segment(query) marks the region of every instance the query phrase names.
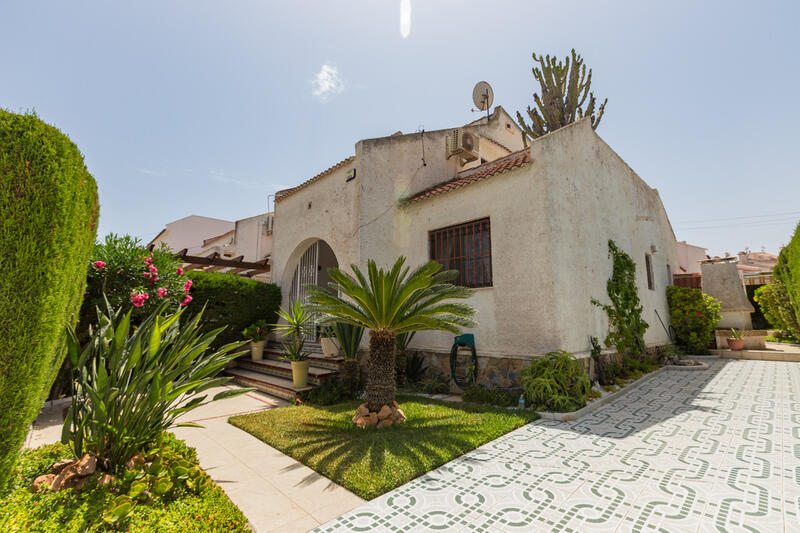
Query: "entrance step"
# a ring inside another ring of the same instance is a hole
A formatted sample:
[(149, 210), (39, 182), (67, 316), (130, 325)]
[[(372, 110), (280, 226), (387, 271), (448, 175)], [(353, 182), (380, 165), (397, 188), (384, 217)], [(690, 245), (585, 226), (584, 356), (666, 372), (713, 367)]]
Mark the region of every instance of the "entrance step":
[[(307, 358), (311, 366), (337, 371), (340, 371), (344, 362), (344, 357), (339, 356), (331, 357), (325, 357), (320, 350), (319, 352), (312, 351)], [(264, 350), (264, 357), (271, 361), (278, 361), (283, 360), (284, 355), (283, 354), (282, 347), (272, 344)]]
[(239, 384), (244, 386), (253, 387), (260, 391), (280, 397), (290, 401), (294, 401), (300, 393), (314, 388), (313, 386), (299, 387), (294, 387), (292, 380), (284, 378), (244, 369), (240, 368), (230, 368), (225, 370), (226, 374), (234, 377), (234, 381)]
[[(292, 376), (291, 363), (284, 360), (268, 359), (257, 361), (242, 358), (237, 360), (237, 368), (243, 369), (291, 380)], [(321, 385), (329, 377), (337, 374), (337, 370), (329, 368), (323, 368), (315, 366), (309, 366), (308, 382), (312, 384)]]

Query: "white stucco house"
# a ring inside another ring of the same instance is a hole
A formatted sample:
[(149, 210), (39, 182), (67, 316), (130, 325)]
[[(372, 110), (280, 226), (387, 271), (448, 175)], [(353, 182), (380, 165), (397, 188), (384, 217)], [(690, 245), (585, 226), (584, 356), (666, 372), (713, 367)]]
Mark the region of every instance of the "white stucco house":
[[(531, 358), (559, 348), (587, 357), (590, 335), (604, 339), (609, 325), (603, 311), (590, 303), (591, 297), (607, 302), (606, 283), (613, 269), (607, 252), (610, 238), (636, 261), (639, 293), (649, 327), (645, 339), (649, 347), (670, 343), (665, 327), (669, 319), (665, 289), (677, 267), (676, 240), (657, 191), (646, 184), (592, 129), (586, 118), (525, 145), (518, 125), (501, 106), (489, 116), (457, 128), (357, 141), (354, 154), (301, 184), (276, 195), (271, 279), (282, 287), (285, 304), (304, 297), (304, 283), (327, 284), (327, 267), (355, 264), (364, 269), (369, 258), (387, 267), (403, 254), (412, 266), (432, 259), (461, 272), (458, 282), (476, 289), (469, 302), (477, 309), (478, 326), (473, 329), (478, 356), (478, 380), (499, 386), (516, 386), (520, 368)], [(410, 348), (428, 356), (432, 370), (450, 374), (446, 361), (454, 339), (450, 333), (423, 332), (416, 335)]]
[[(188, 216), (169, 223), (147, 246), (154, 246), (164, 242), (175, 254), (185, 250), (187, 255), (201, 257), (218, 257), (223, 260), (236, 260), (248, 263), (262, 262), (271, 256), (273, 239), (273, 213), (269, 212), (234, 221), (230, 221), (194, 215)], [(271, 281), (270, 272), (255, 271), (242, 268), (222, 268), (205, 265), (193, 265), (186, 263), (183, 267), (202, 268), (242, 273), (260, 281)]]

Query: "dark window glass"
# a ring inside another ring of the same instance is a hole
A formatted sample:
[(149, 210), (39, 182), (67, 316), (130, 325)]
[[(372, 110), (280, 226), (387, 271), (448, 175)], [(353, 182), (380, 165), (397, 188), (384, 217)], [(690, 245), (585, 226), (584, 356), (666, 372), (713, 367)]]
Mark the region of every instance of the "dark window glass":
[(435, 230), (429, 232), (429, 250), (430, 258), (441, 264), (444, 269), (452, 269), (460, 271), (455, 283), (467, 287), (492, 287), (491, 239), (489, 218), (475, 221)]

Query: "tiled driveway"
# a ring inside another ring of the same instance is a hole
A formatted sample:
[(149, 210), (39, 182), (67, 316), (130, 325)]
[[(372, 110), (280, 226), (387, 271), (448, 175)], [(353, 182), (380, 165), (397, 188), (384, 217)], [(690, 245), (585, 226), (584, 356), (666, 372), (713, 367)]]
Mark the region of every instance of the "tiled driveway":
[(800, 363), (738, 360), (712, 360), (708, 371), (664, 372), (627, 395), (577, 422), (538, 421), (508, 434), (318, 528), (320, 532), (374, 531), (577, 532), (635, 531), (650, 532), (800, 532)]

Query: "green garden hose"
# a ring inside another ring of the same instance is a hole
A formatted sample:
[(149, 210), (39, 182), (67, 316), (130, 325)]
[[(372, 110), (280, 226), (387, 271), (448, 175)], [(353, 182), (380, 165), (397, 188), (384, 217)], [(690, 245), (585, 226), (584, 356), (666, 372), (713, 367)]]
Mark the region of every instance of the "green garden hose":
[[(464, 334), (456, 336), (450, 354), (450, 366), (452, 379), (460, 388), (465, 389), (474, 382), (478, 366), (474, 337), (474, 334)], [(468, 368), (464, 378), (459, 378), (456, 372), (458, 350), (461, 346), (470, 348), (472, 356), (472, 362), (471, 369)]]

